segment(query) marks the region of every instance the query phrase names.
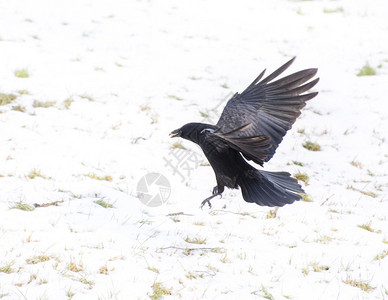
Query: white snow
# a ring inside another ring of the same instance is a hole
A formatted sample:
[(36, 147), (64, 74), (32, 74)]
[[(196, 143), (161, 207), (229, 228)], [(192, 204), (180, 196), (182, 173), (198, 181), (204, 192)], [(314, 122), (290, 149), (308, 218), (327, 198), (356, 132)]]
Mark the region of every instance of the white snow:
[[(0, 1), (0, 100), (14, 94), (17, 98), (0, 107), (0, 299), (158, 299), (157, 284), (165, 287), (163, 299), (388, 299), (388, 98), (388, 2), (381, 0), (295, 1), (124, 1), (81, 0), (77, 1)], [(230, 94), (243, 90), (265, 67), (270, 72), (294, 56), (298, 57), (289, 72), (317, 66), (321, 80), (315, 89), (320, 92), (307, 106), (265, 169), (307, 174), (310, 180), (304, 187), (312, 202), (299, 202), (279, 209), (276, 218), (267, 218), (271, 209), (244, 202), (239, 190), (226, 190), (222, 199), (213, 199), (213, 209), (199, 209), (201, 201), (210, 195), (215, 182), (213, 171), (205, 162), (200, 149), (186, 141), (179, 141), (187, 150), (172, 147), (177, 140), (168, 138), (169, 132), (191, 121), (203, 121), (206, 115), (214, 121)], [(162, 173), (170, 182), (171, 194), (166, 204), (154, 208), (143, 205), (138, 198), (137, 185), (142, 176), (153, 172)], [(184, 154), (191, 168), (179, 167), (183, 180), (166, 162)], [(375, 76), (356, 76), (367, 63), (377, 72)], [(322, 151), (309, 151), (302, 146), (307, 141), (318, 143)], [(14, 208), (26, 205), (44, 205), (31, 211)], [(28, 78), (15, 77), (15, 70), (27, 70)], [(98, 204), (99, 199), (114, 207), (104, 207)]]

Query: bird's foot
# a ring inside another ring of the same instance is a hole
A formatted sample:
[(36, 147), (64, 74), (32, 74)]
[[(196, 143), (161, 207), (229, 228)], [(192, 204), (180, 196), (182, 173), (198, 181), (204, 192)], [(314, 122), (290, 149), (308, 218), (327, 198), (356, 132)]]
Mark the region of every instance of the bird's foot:
[(213, 195), (207, 198), (203, 201), (202, 202), (200, 207), (201, 207), (202, 210), (203, 208), (203, 206), (207, 203), (209, 205), (209, 209), (213, 208), (212, 207), (210, 200), (215, 197), (217, 196), (221, 196), (222, 199), (222, 194), (217, 192), (215, 194), (214, 192), (214, 188), (213, 190)]
[(200, 206), (202, 210), (203, 208), (207, 202), (208, 206), (209, 204), (209, 209), (213, 208), (212, 207), (211, 203), (209, 198), (206, 198), (203, 202), (202, 200), (201, 206)]

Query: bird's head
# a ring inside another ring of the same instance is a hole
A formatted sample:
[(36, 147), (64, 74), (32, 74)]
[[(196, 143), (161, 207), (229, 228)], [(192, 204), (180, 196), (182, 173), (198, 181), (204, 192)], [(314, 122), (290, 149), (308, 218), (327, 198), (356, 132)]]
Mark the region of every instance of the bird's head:
[(173, 131), (169, 134), (171, 138), (174, 137), (180, 137), (197, 143), (199, 135), (201, 131), (207, 127), (212, 126), (210, 125), (199, 123), (189, 123), (187, 124), (186, 124), (180, 128)]
[(168, 135), (172, 138), (175, 137), (181, 137), (182, 133), (181, 128), (174, 130)]
[(187, 139), (189, 139), (189, 138), (195, 130), (195, 127), (193, 123), (188, 123), (180, 128), (175, 130), (170, 133), (170, 137), (179, 137)]

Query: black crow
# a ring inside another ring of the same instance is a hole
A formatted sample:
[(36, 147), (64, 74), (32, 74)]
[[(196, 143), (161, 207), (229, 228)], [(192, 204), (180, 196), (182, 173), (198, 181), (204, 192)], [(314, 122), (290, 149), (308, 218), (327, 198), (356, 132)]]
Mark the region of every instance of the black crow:
[(202, 202), (201, 209), (207, 202), (211, 208), (210, 200), (214, 197), (222, 194), (225, 186), (234, 189), (240, 187), (245, 201), (263, 206), (282, 206), (301, 199), (300, 194), (305, 193), (296, 179), (287, 172), (270, 172), (256, 169), (245, 160), (250, 160), (261, 166), (272, 158), (278, 146), (301, 112), (307, 101), (316, 96), (318, 92), (305, 93), (317, 84), (319, 77), (307, 83), (318, 71), (314, 68), (303, 70), (277, 80), (274, 80), (290, 66), (295, 61), (295, 57), (289, 61), (271, 74), (263, 79), (264, 71), (240, 94), (236, 93), (227, 103), (216, 125), (200, 123), (189, 123), (170, 133), (170, 137), (181, 137), (197, 144), (201, 147), (215, 173), (217, 184), (213, 189), (213, 194)]

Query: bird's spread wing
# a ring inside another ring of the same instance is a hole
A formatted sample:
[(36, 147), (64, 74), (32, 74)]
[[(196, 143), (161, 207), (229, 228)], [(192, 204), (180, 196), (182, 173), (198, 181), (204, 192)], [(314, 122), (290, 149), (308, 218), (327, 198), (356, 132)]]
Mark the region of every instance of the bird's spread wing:
[[(261, 165), (271, 159), (287, 131), (291, 128), (296, 119), (301, 113), (301, 109), (305, 106), (305, 102), (316, 96), (317, 92), (302, 94), (314, 86), (319, 80), (319, 78), (306, 83), (309, 80), (317, 73), (317, 69), (306, 69), (274, 81), (283, 72), (293, 63), (295, 57), (289, 61), (271, 74), (262, 80), (265, 70), (240, 94), (236, 93), (228, 102), (216, 126), (221, 129), (218, 134), (224, 135), (224, 139), (228, 139), (228, 132), (233, 132), (233, 140), (240, 139), (241, 144), (245, 144), (245, 148), (240, 146), (242, 154), (248, 159), (253, 160)], [(269, 139), (267, 149), (260, 149), (260, 156), (251, 149), (256, 138), (266, 135)], [(233, 131), (237, 128), (241, 129), (236, 132)], [(244, 127), (247, 124), (251, 125)]]
[(225, 143), (229, 145), (232, 148), (244, 154), (247, 158), (252, 160), (261, 165), (263, 165), (263, 162), (268, 155), (265, 151), (267, 149), (271, 146), (269, 137), (264, 135), (256, 136), (244, 136), (242, 133), (250, 128), (253, 124), (249, 123), (230, 131), (225, 131), (223, 127), (219, 128), (213, 132), (209, 132), (207, 135), (207, 140), (212, 142), (213, 146), (214, 144), (217, 149), (217, 145), (219, 145), (221, 149)]

